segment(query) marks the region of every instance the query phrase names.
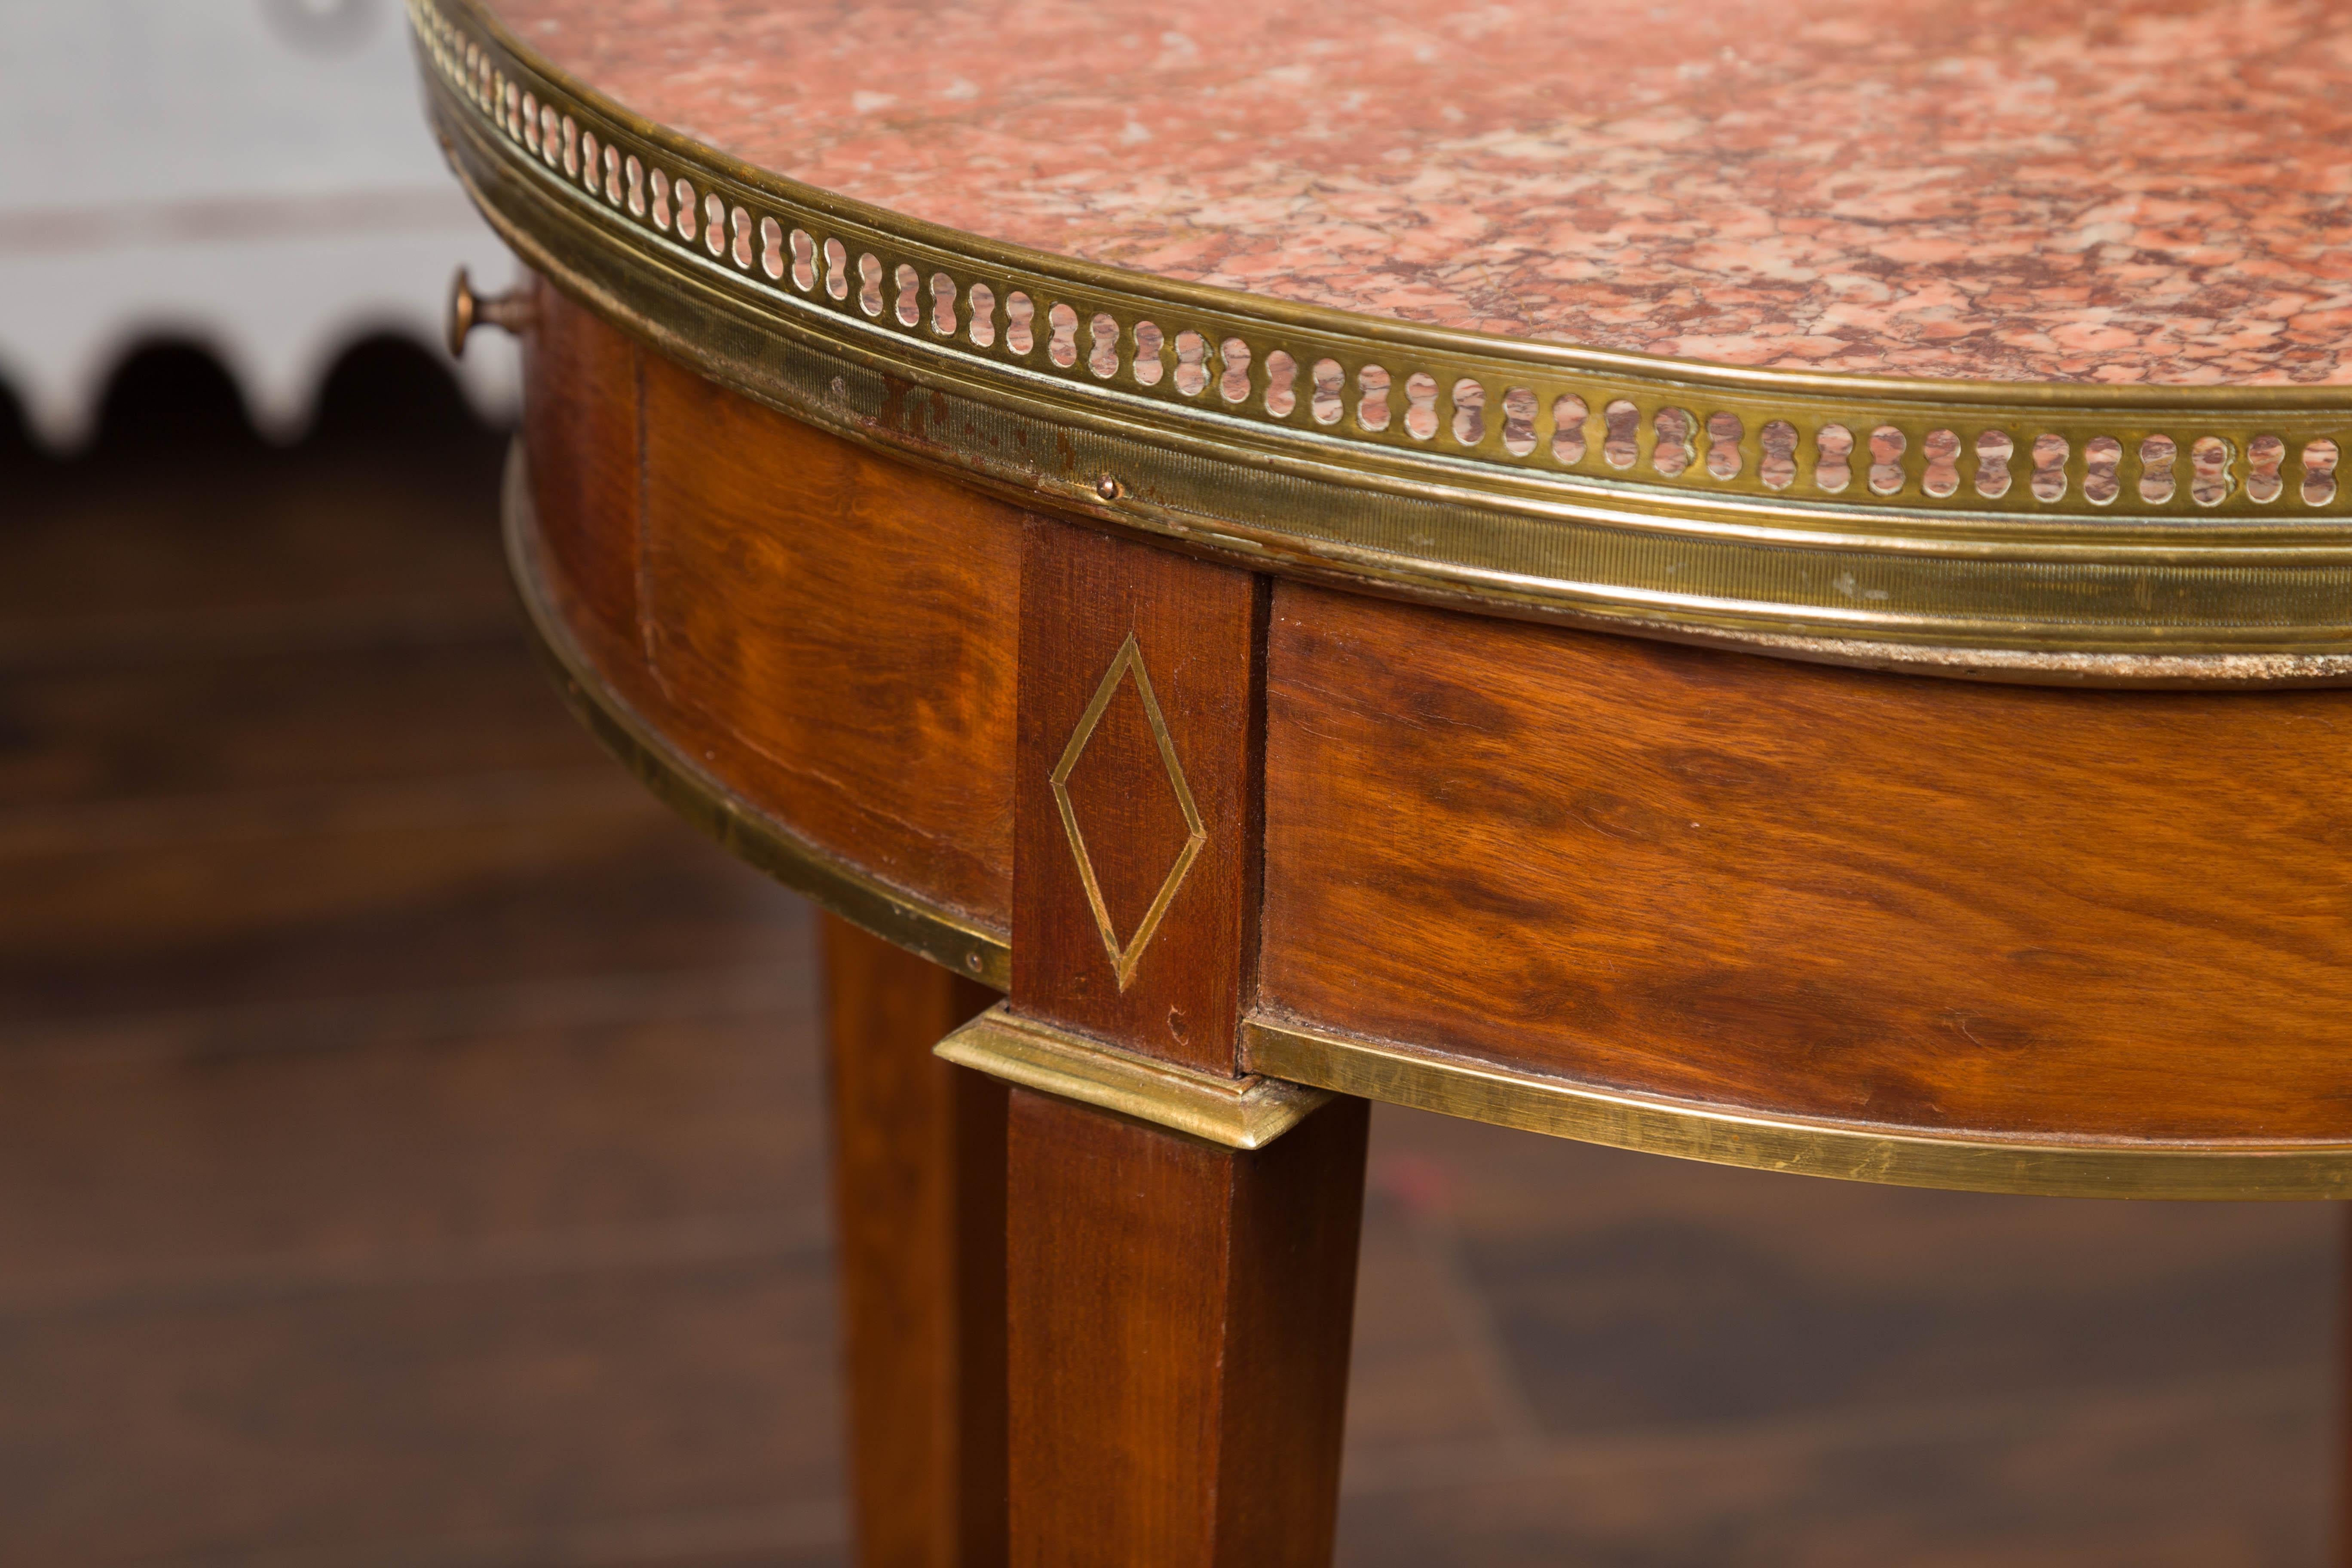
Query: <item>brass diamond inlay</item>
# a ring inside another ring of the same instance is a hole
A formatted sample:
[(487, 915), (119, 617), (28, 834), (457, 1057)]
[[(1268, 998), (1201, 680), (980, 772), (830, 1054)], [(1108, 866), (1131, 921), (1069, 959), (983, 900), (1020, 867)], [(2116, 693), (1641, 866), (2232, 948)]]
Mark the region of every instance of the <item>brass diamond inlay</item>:
[[(1131, 630), (1100, 682), (1048, 779), (1099, 933), (1115, 971), (1119, 990), (1128, 989), (1139, 962), (1208, 837), (1181, 768), (1135, 637)], [(1116, 932), (1066, 784), (1123, 679), (1132, 677), (1170, 783), (1190, 833), (1131, 938), (1123, 945)]]

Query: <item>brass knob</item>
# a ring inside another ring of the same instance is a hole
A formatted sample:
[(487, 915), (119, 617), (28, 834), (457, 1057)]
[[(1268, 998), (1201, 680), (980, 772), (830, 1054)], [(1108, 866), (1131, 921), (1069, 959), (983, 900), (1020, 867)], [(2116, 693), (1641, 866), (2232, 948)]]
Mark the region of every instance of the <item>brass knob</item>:
[(503, 294), (478, 295), (472, 289), (467, 268), (459, 267), (452, 279), (446, 322), (446, 342), (452, 356), (462, 356), (467, 338), (478, 325), (489, 324), (519, 335), (531, 324), (534, 313), (530, 295), (521, 289)]

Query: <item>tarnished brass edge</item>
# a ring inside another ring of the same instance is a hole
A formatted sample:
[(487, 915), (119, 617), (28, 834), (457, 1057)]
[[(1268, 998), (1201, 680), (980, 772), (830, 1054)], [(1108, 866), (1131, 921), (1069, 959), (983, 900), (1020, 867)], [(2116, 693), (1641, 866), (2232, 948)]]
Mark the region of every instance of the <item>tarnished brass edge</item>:
[[(1799, 612), (1785, 610), (1760, 628), (1689, 604), (1674, 606), (1682, 618), (1669, 619), (1649, 604), (1581, 605), (1566, 601), (1564, 584), (1525, 585), (1508, 574), (1458, 568), (1450, 574), (1425, 560), (1214, 521), (1174, 516), (1130, 502), (1118, 510), (1091, 504), (1083, 486), (1006, 478), (966, 459), (949, 464), (961, 478), (1032, 505), (1045, 490), (1055, 504), (1263, 569), (1315, 577), (1393, 596), (1677, 641), (1748, 648), (1801, 660), (1981, 680), (2168, 688), (2329, 685), (2352, 680), (2352, 656), (2321, 649), (2273, 652), (2016, 648), (1934, 640), (1839, 637), (1803, 630)], [(562, 255), (477, 187), (461, 163), (457, 171), (504, 237), (536, 268), (597, 311), (661, 350), (779, 409), (895, 456), (940, 463), (940, 452), (845, 410), (805, 405), (738, 363), (719, 345), (742, 342), (742, 330), (722, 321), (709, 332), (684, 331), (635, 310), (598, 268), (632, 265), (628, 257)], [(1936, 627), (1945, 637), (1970, 628), (1989, 639), (2016, 638), (2024, 629), (2005, 625), (1965, 628), (1948, 623)]]
[(410, 0), (458, 17), (528, 69), (689, 169), (834, 216), (845, 223), (892, 235), (926, 249), (971, 258), (1012, 271), (1035, 273), (1094, 290), (1142, 295), (1226, 318), (1258, 321), (1438, 353), (1509, 359), (1538, 366), (1634, 376), (1665, 385), (1774, 395), (1824, 396), (1874, 404), (1912, 401), (1935, 405), (1985, 404), (2112, 411), (2342, 411), (2352, 407), (2352, 385), (2296, 384), (2252, 385), (1998, 381), (1889, 376), (1739, 365), (1438, 327), (1146, 274), (960, 231), (814, 186), (746, 162), (637, 114), (559, 67), (503, 24), (485, 0)]
[[(1667, 488), (1620, 476), (1530, 470), (1474, 461), (1436, 449), (1370, 446), (1199, 407), (1140, 400), (1115, 386), (1081, 386), (1023, 364), (973, 359), (931, 339), (819, 309), (684, 249), (610, 223), (604, 209), (509, 146), (442, 85), (428, 78), (432, 106), (462, 184), (512, 245), (530, 249), (625, 327), (761, 401), (777, 401), (772, 365), (752, 336), (773, 336), (904, 382), (916, 395), (944, 387), (970, 398), (1167, 447), (1169, 454), (1280, 468), (1319, 485), (1404, 494), (1540, 522), (1571, 521), (1642, 533), (1813, 551), (1849, 549), (1962, 561), (2108, 563), (2274, 565), (2352, 563), (2352, 519), (2329, 514), (2230, 518), (2226, 535), (2197, 526), (2207, 520), (2059, 511), (2017, 513)], [(1111, 518), (1150, 508), (1146, 497), (1131, 493), (1101, 510)], [(1068, 498), (1085, 508), (1097, 500), (1090, 474)], [(840, 423), (842, 411), (793, 406), (799, 416)], [(683, 328), (645, 308), (647, 299), (688, 320)], [(506, 207), (513, 200), (534, 208), (530, 223)], [(583, 263), (592, 254), (604, 274), (592, 283)]]
[[(2271, 1149), (1967, 1139), (1762, 1117), (1602, 1090), (1257, 1016), (1244, 1023), (1244, 1058), (1264, 1076), (1235, 1082), (1178, 1069), (1005, 1015), (1000, 1006), (938, 1047), (940, 1055), (1001, 1078), (1234, 1148), (1262, 1148), (1336, 1092), (1643, 1152), (1768, 1170), (1906, 1185), (2049, 1195), (2227, 1200), (2352, 1198), (2352, 1144)], [(551, 608), (536, 557), (536, 526), (520, 443), (509, 451), (502, 508), (509, 569), (539, 655), (583, 724), (663, 801), (735, 855), (876, 935), (999, 989), (1010, 989), (1009, 946), (1003, 937), (869, 876), (775, 823), (681, 755), (598, 680), (585, 656)]]
[(510, 575), (532, 632), (535, 650), (578, 720), (665, 804), (734, 855), (811, 899), (822, 907), (887, 941), (1002, 991), (1010, 987), (1009, 946), (1004, 937), (873, 877), (792, 832), (684, 757), (598, 679), (589, 659), (552, 608), (537, 557), (537, 525), (523, 449), (519, 440), (510, 448), (503, 483), (502, 514)]
[[(446, 88), (433, 85), (433, 105), (462, 185), (504, 236), (619, 324), (728, 384), (805, 418), (835, 425), (875, 421), (779, 394), (771, 364), (743, 335), (747, 330), (899, 380), (917, 396), (944, 388), (978, 401), (1164, 447), (1167, 455), (1277, 467), (1318, 484), (1402, 494), (1541, 521), (1574, 521), (1634, 532), (1813, 551), (1849, 549), (1959, 561), (2271, 566), (2352, 563), (2352, 521), (2328, 514), (2232, 521), (2224, 539), (2169, 518), (2057, 511), (2016, 514), (1954, 508), (1921, 510), (1856, 500), (1812, 500), (1664, 488), (1621, 477), (1500, 468), (1435, 449), (1369, 446), (1200, 407), (1171, 407), (1107, 386), (1077, 386), (1024, 364), (977, 361), (936, 341), (818, 309), (697, 255), (605, 222), (604, 210), (488, 132)], [(1131, 492), (1100, 508), (1092, 475), (1070, 484), (1068, 501), (1116, 520), (1153, 510), (1146, 496)], [(885, 429), (872, 432), (919, 456), (942, 457), (937, 443)], [(646, 296), (688, 321), (682, 326), (644, 307)], [(510, 199), (534, 208), (531, 223), (507, 208)], [(585, 256), (604, 265), (592, 279)]]
[(933, 1048), (942, 1058), (1034, 1090), (1055, 1095), (1230, 1148), (1255, 1151), (1274, 1142), (1332, 1098), (1330, 1092), (1265, 1077), (1228, 1079), (1162, 1063), (1014, 1014), (1001, 1003), (952, 1033)]
[[(667, 243), (649, 247), (635, 232), (587, 242), (600, 268), (650, 267), (663, 278), (635, 279), (615, 291), (611, 281), (593, 283), (575, 264), (581, 258), (556, 258), (498, 210), (501, 204), (478, 186), (475, 194), (514, 242), (562, 284), (626, 327), (720, 380), (787, 411), (905, 456), (945, 463), (987, 486), (1090, 513), (1115, 526), (1158, 534), (1195, 551), (1225, 554), (1269, 570), (1322, 577), (1381, 593), (1531, 618), (1551, 619), (1679, 641), (1726, 644), (1794, 658), (1970, 679), (2099, 685), (2222, 686), (2332, 684), (2352, 678), (2352, 631), (2337, 602), (2352, 599), (2332, 574), (2322, 584), (2309, 574), (2341, 552), (2328, 541), (2343, 531), (2343, 520), (2313, 518), (2292, 547), (2262, 545), (2260, 531), (2241, 527), (2221, 538), (2164, 527), (2158, 532), (2188, 541), (2179, 548), (2143, 541), (2130, 547), (2142, 552), (2125, 564), (2136, 572), (2185, 560), (2200, 572), (2242, 561), (2251, 568), (2293, 560), (2287, 574), (2302, 584), (2292, 613), (2281, 614), (2286, 600), (2251, 619), (2222, 616), (2178, 624), (2070, 618), (2064, 611), (2080, 592), (2070, 584), (2039, 589), (2057, 614), (2036, 619), (1969, 614), (1959, 604), (1948, 615), (1939, 604), (1904, 616), (1869, 608), (1868, 601), (1885, 598), (1864, 581), (1843, 601), (1774, 602), (1745, 589), (1730, 597), (1661, 593), (1600, 577), (1507, 564), (1484, 565), (1421, 552), (1427, 542), (1397, 525), (1402, 515), (1381, 522), (1391, 532), (1413, 535), (1411, 549), (1383, 548), (1358, 523), (1327, 520), (1328, 526), (1304, 526), (1276, 503), (1258, 526), (1153, 506), (1150, 471), (1135, 476), (1142, 481), (1112, 487), (1124, 492), (1114, 506), (1094, 500), (1095, 475), (1076, 473), (1062, 479), (1038, 472), (996, 474), (971, 465), (974, 454), (951, 451), (936, 432), (887, 429), (872, 411), (800, 406), (764, 382), (774, 377), (782, 345), (760, 341), (794, 325), (771, 303), (754, 309), (745, 280)], [(1530, 545), (1509, 542), (1511, 528), (1534, 529), (1525, 539), (1546, 538), (1543, 553), (1559, 554), (1542, 521), (1560, 504), (1489, 489), (1515, 482), (1506, 469), (1479, 473), (1475, 489), (1455, 492), (1455, 481), (1383, 473), (1381, 465), (1412, 458), (1398, 448), (1349, 448), (1347, 465), (1320, 464), (1258, 451), (1218, 452), (1213, 460), (1239, 478), (1246, 468), (1296, 469), (1302, 501), (1330, 487), (1413, 489), (1424, 506), (1439, 502), (1462, 515), (1438, 523), (1439, 535), (1468, 526), (1475, 513), (1531, 508), (1525, 519), (1478, 524), (1496, 535), (1493, 543), (1470, 549), (1500, 548), (1507, 558), (1525, 554)], [(555, 196), (584, 212), (594, 204), (497, 136), (428, 69), (443, 130), (474, 145), (473, 159), (484, 173), (541, 205)], [(917, 335), (870, 331), (853, 318), (824, 318), (824, 353), (851, 354), (887, 384), (889, 377), (914, 374), (952, 384), (956, 366), (925, 371), (914, 363), (936, 348)], [(1682, 514), (1636, 517), (1633, 511), (1613, 525), (1603, 509), (1582, 503), (1569, 509), (1586, 526), (1670, 534), (1681, 527), (1699, 536), (1762, 538), (1773, 530)], [(1895, 553), (1913, 549), (2003, 553), (2012, 546), (1951, 534), (1935, 542), (1901, 536), (1899, 529), (1916, 520), (1905, 513), (1896, 533), (1775, 540), (1774, 543)], [(709, 154), (715, 165), (769, 186), (790, 187), (795, 199), (845, 210), (857, 207), (794, 184)], [(709, 152), (628, 116), (575, 84), (565, 85), (637, 133), (703, 155)], [(1039, 387), (1021, 389), (1015, 402), (1067, 403), (1083, 388), (1046, 384), (1052, 379), (1034, 377)], [(1787, 516), (1815, 521), (1834, 513), (1850, 521), (1877, 516), (1870, 508), (1844, 505), (1824, 509), (1811, 504), (1788, 510)], [(650, 292), (680, 321), (674, 329), (631, 308), (623, 294)], [(1182, 437), (1151, 423), (1176, 410), (1156, 408), (1129, 435), (1161, 443)], [(2151, 606), (2172, 603), (2184, 587), (2152, 580), (2136, 593)], [(1661, 504), (1661, 497), (1638, 486), (1610, 501), (1641, 510)], [(2028, 551), (2034, 560), (2055, 559), (2076, 547), (2044, 539)], [(1210, 290), (1235, 309), (1244, 304), (1264, 318), (1267, 300)], [(1955, 588), (1955, 598), (1991, 605), (1982, 584)], [(1105, 268), (1128, 291), (1160, 281)], [(1685, 490), (1665, 499), (1673, 507), (1704, 509), (1709, 503)], [(1197, 466), (1202, 455), (1171, 453), (1144, 462)], [(877, 339), (874, 345), (835, 340), (847, 327)], [(2128, 553), (2110, 531), (2095, 548)], [(889, 214), (867, 214), (908, 233), (909, 225)], [(1868, 378), (1846, 378), (1881, 394), (1886, 385)], [(667, 298), (680, 289), (701, 298), (690, 304)], [(1135, 423), (1113, 408), (1106, 426)], [(1987, 384), (2005, 396), (2020, 390), (2014, 384)], [(706, 279), (679, 270), (687, 262), (713, 275)], [(479, 8), (461, 4), (443, 7), (472, 16)], [(1355, 327), (1380, 327), (1386, 323), (1344, 318)], [(1963, 515), (1946, 511), (1942, 523), (1964, 521)], [(1071, 412), (1056, 405), (1045, 424)], [(977, 399), (986, 391), (975, 385), (960, 389)], [(2336, 609), (2314, 610), (2315, 594)], [(2346, 399), (2330, 396), (2318, 401), (2332, 409)], [(1102, 424), (1103, 410), (1089, 408), (1087, 414)], [(1833, 565), (1822, 568), (1823, 582), (1838, 571)], [(1244, 431), (1234, 439), (1244, 447), (1251, 437)], [(935, 238), (964, 242), (942, 230)], [(908, 390), (927, 395), (923, 379)], [(1984, 520), (2005, 529), (2015, 521)], [(1563, 488), (1548, 479), (1541, 490)], [(1951, 384), (1923, 384), (1942, 392)], [(551, 206), (541, 218), (559, 216)]]
[(1836, 1124), (1753, 1115), (1722, 1108), (1626, 1095), (1260, 1016), (1244, 1022), (1244, 1058), (1255, 1070), (1341, 1093), (1626, 1150), (1762, 1170), (1910, 1186), (2053, 1196), (2229, 1201), (2337, 1199), (2352, 1196), (2352, 1144), (2296, 1144), (2271, 1147), (1941, 1136), (1866, 1124)]

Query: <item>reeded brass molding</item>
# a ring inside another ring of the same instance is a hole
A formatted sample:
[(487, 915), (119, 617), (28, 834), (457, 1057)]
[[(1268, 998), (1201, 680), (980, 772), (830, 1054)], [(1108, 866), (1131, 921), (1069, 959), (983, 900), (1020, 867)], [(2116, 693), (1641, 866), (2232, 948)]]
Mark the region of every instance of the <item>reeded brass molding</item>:
[[(2054, 1195), (2237, 1200), (2352, 1198), (2352, 1145), (2298, 1145), (2270, 1149), (2114, 1142), (2013, 1142), (1936, 1136), (1866, 1125), (1813, 1123), (1605, 1091), (1261, 1015), (1244, 1022), (1244, 1058), (1260, 1076), (1234, 1081), (1188, 1072), (1006, 1015), (995, 1010), (940, 1045), (940, 1055), (1015, 1082), (1237, 1148), (1262, 1147), (1336, 1092), (1613, 1147), (1767, 1170), (1909, 1185)], [(503, 509), (509, 567), (541, 655), (578, 718), (666, 803), (741, 858), (877, 935), (1002, 990), (1010, 987), (1006, 939), (847, 865), (765, 816), (677, 752), (605, 686), (552, 609), (539, 560), (526, 463), (519, 442), (509, 452)]]
[(1230, 1148), (1253, 1151), (1271, 1143), (1333, 1097), (1328, 1091), (1258, 1076), (1234, 1080), (1166, 1064), (1013, 1013), (1008, 1004), (1000, 1004), (956, 1030), (933, 1048), (940, 1058), (1033, 1090), (1050, 1093)]
[[(1475, 608), (1811, 659), (1990, 679), (2181, 687), (2352, 681), (2352, 486), (2301, 464), (2310, 442), (2352, 443), (2352, 388), (2113, 386), (1926, 381), (1747, 369), (1449, 331), (1151, 278), (981, 239), (853, 202), (751, 167), (645, 121), (554, 69), (500, 27), (478, 0), (410, 0), (436, 121), (457, 173), (495, 226), (535, 268), (655, 347), (783, 412), (993, 489), (1259, 568)], [(2011, 481), (1999, 496), (1979, 494), (1979, 436), (2007, 432)], [(1817, 436), (1835, 425), (1853, 437), (1846, 489), (1825, 494)], [(2037, 493), (2032, 447), (2045, 435), (2066, 444), (2053, 500)], [(1798, 440), (1769, 484), (1764, 431), (1778, 421)], [(1870, 437), (1883, 429), (1902, 442), (1875, 494)], [(1388, 418), (1365, 420), (1366, 369), (1386, 374)], [(1312, 372), (1326, 360), (1341, 371), (1342, 396), (1318, 400)], [(989, 342), (972, 341), (974, 285), (991, 293)], [(1625, 466), (1609, 462), (1609, 405), (1633, 410), (1615, 444)], [(2173, 441), (2168, 468), (2138, 457), (2149, 437)], [(1680, 442), (1661, 440), (1661, 415), (1689, 414)], [(2252, 460), (2274, 436), (2281, 455), (2266, 480)], [(1710, 442), (1716, 415), (1738, 421), (1741, 437)], [(1583, 423), (1558, 423), (1559, 398), (1581, 400)], [(2191, 460), (2205, 437), (2220, 442), (2219, 468)], [(2088, 454), (2103, 439), (2120, 455), (2095, 473)]]
[(1002, 991), (1010, 988), (1009, 946), (1004, 936), (878, 879), (825, 851), (765, 814), (677, 751), (604, 682), (554, 609), (539, 561), (538, 528), (523, 448), (519, 439), (510, 447), (502, 489), (502, 520), (509, 572), (533, 637), (534, 647), (574, 714), (598, 740), (665, 804), (733, 854), (824, 908), (893, 943)]
[(2352, 1144), (2183, 1144), (2117, 1140), (2031, 1140), (1945, 1136), (1874, 1125), (1779, 1119), (1725, 1108), (1615, 1093), (1479, 1062), (1308, 1027), (1291, 1020), (1259, 1016), (1244, 1022), (1244, 1058), (1255, 1069), (1337, 1092), (1612, 1147), (1761, 1170), (1913, 1186), (2053, 1196), (2235, 1201), (2352, 1198)]
[[(2144, 1143), (1970, 1139), (1763, 1117), (1724, 1109), (1604, 1091), (1474, 1061), (1257, 1016), (1244, 1024), (1244, 1057), (1263, 1076), (1231, 1081), (1170, 1067), (1008, 1015), (1000, 1006), (941, 1043), (937, 1054), (994, 1076), (1235, 1148), (1263, 1147), (1336, 1092), (1626, 1150), (1778, 1172), (1916, 1186), (2044, 1195), (2242, 1201), (2352, 1198), (2352, 1145), (2319, 1144), (2265, 1149)], [(1002, 989), (1009, 988), (1009, 951), (1003, 940), (852, 868), (764, 816), (676, 752), (601, 683), (546, 601), (520, 445), (509, 454), (504, 508), (510, 567), (541, 654), (582, 721), (666, 802), (738, 856), (884, 939)]]

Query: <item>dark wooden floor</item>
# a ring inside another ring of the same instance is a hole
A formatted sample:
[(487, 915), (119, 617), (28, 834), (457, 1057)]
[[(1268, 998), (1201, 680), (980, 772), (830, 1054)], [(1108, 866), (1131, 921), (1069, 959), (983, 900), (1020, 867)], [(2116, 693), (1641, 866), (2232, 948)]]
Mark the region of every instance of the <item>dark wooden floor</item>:
[[(491, 533), (497, 444), (359, 400), (309, 449), (269, 455), (229, 435), (159, 447), (127, 413), (100, 458), (66, 468), (0, 462), (0, 1563), (725, 1566), (838, 1563), (844, 1554), (823, 1148), (805, 909), (669, 820), (572, 728), (523, 652)], [(2319, 1564), (2331, 1443), (2336, 1214), (2321, 1207), (2125, 1206), (1919, 1194), (1716, 1171), (1385, 1111), (1377, 1118), (1340, 1554), (1350, 1565)]]

